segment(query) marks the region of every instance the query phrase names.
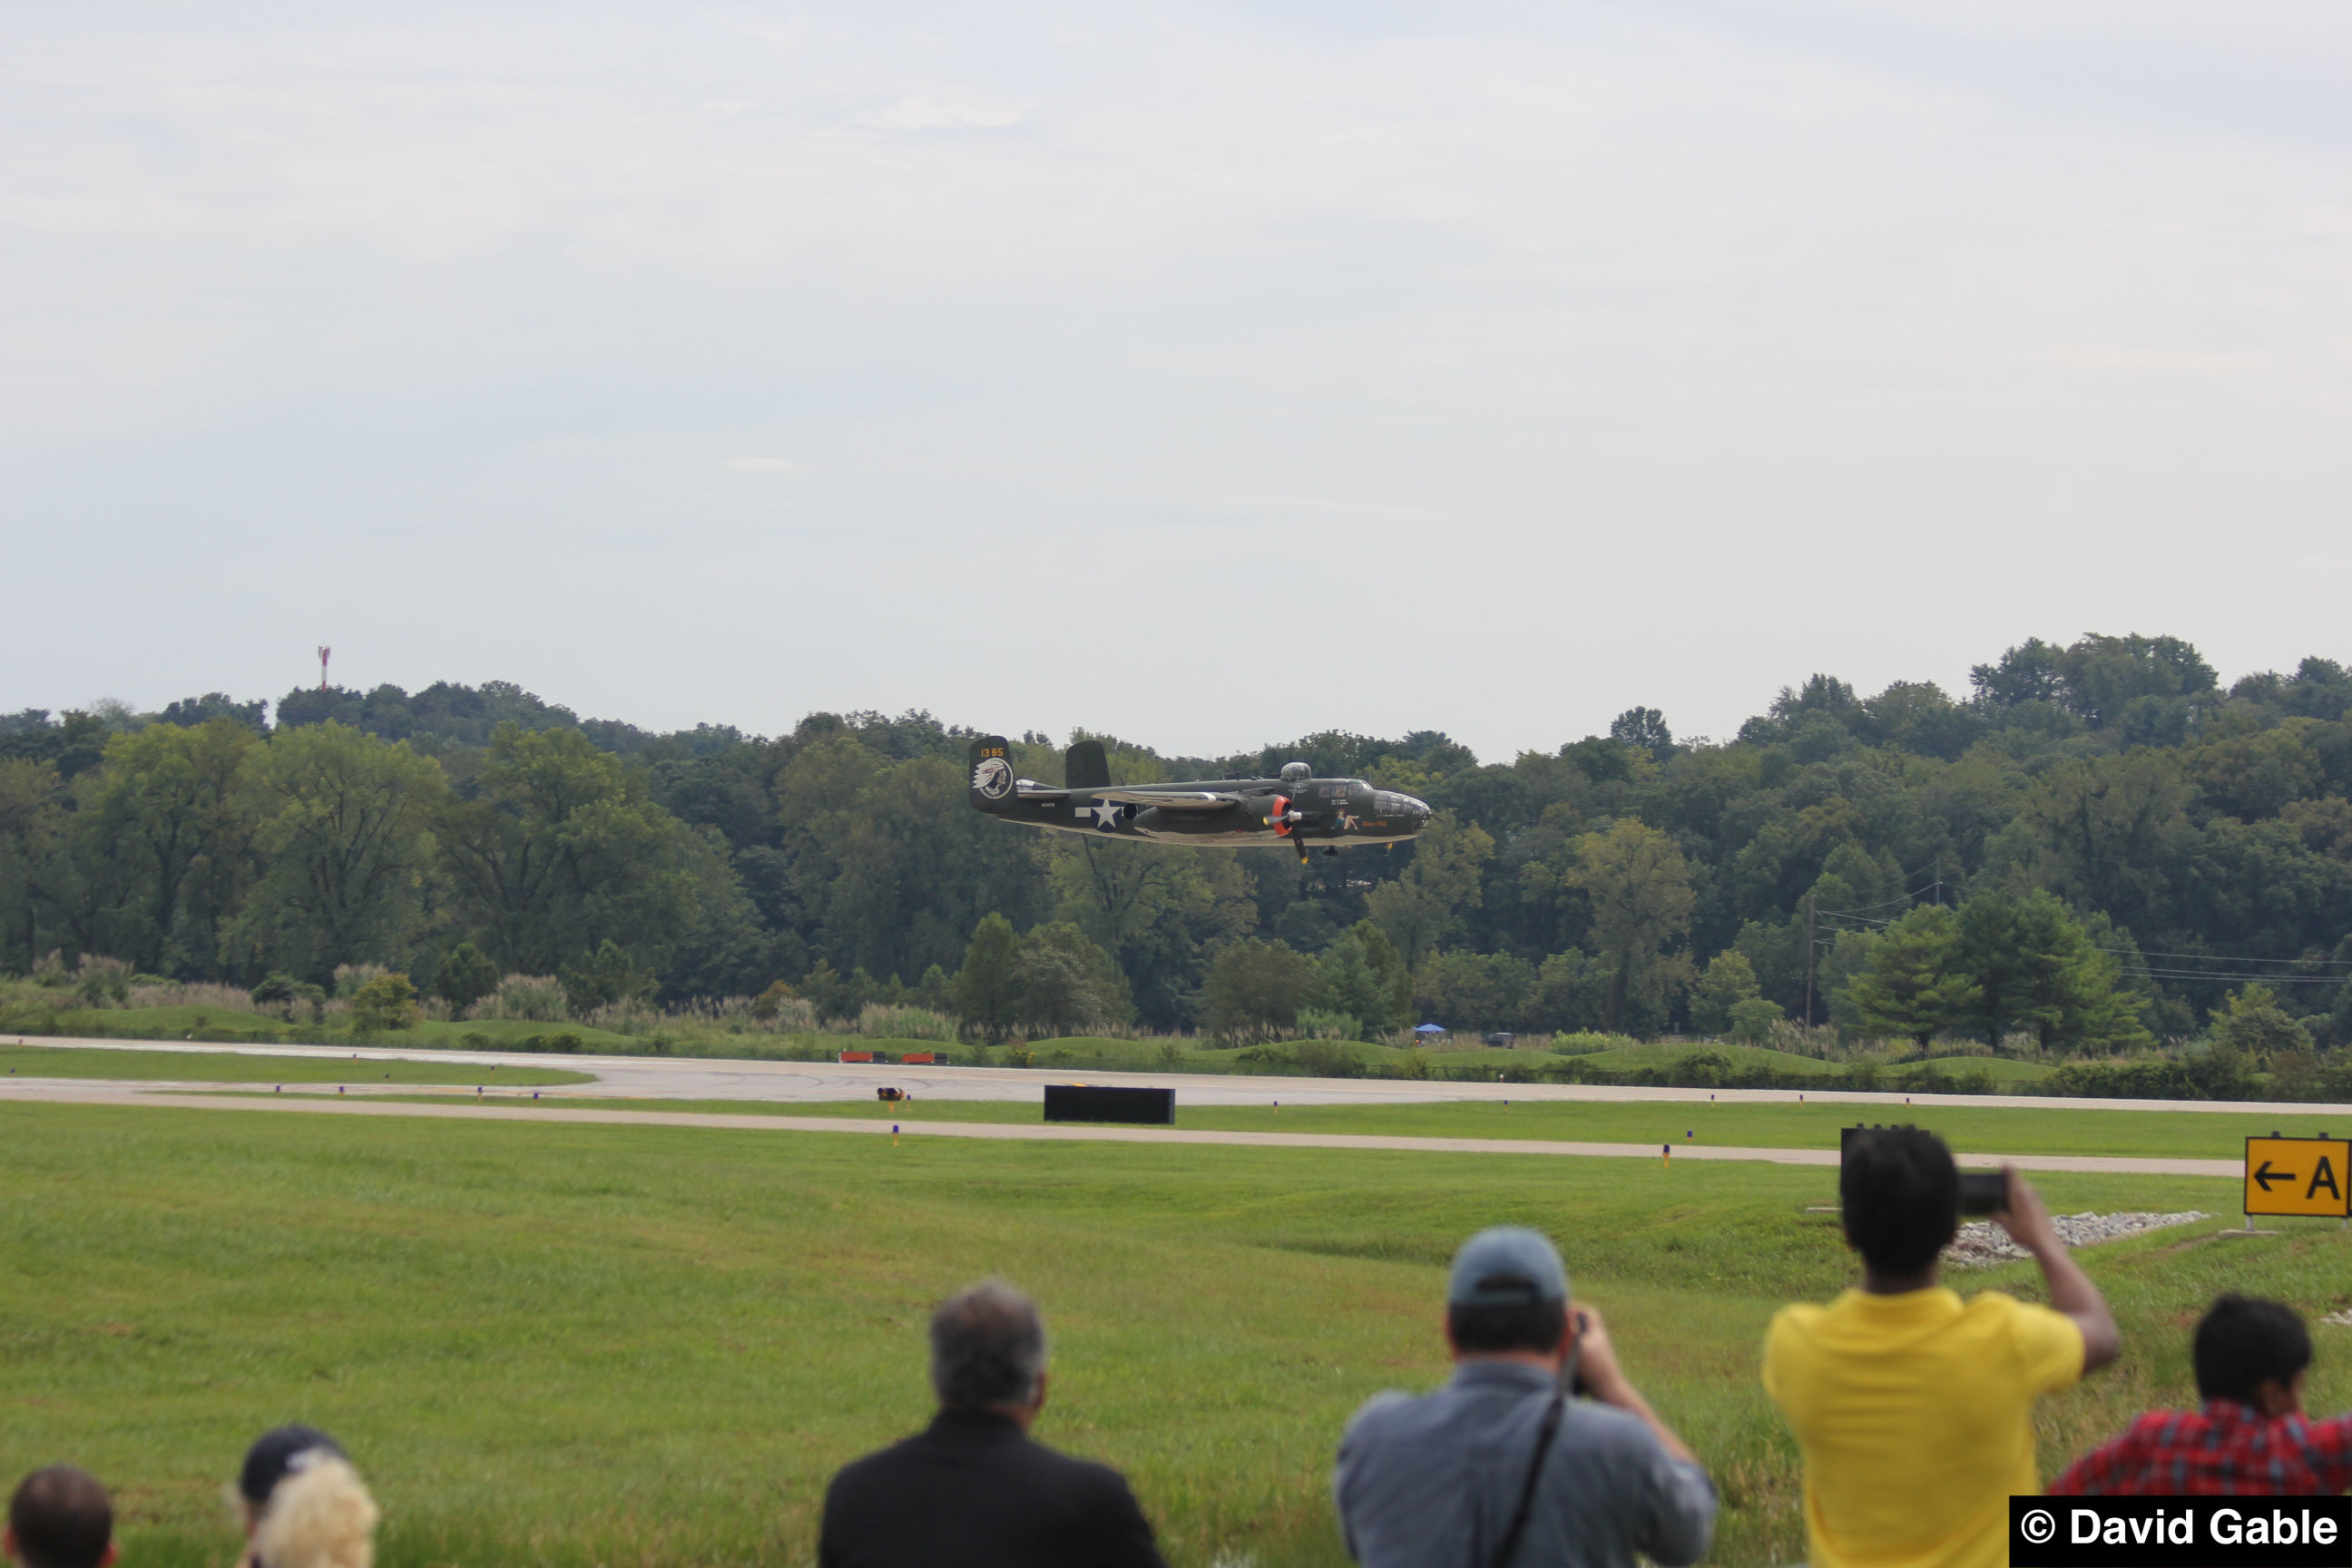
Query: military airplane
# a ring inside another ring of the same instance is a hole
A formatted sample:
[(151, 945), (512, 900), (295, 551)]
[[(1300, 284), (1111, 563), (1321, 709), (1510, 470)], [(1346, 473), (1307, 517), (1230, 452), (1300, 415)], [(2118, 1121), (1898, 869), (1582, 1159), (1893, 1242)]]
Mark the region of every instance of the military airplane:
[(1312, 847), (1335, 855), (1345, 843), (1398, 843), (1414, 838), (1427, 827), (1433, 809), (1415, 796), (1378, 789), (1361, 779), (1317, 779), (1304, 761), (1285, 764), (1277, 779), (1246, 778), (1112, 785), (1101, 742), (1083, 740), (1066, 750), (1066, 784), (1055, 787), (1016, 776), (1006, 740), (993, 736), (976, 739), (970, 749), (969, 801), (990, 816), (1055, 831), (1200, 846), (1292, 846), (1304, 864)]

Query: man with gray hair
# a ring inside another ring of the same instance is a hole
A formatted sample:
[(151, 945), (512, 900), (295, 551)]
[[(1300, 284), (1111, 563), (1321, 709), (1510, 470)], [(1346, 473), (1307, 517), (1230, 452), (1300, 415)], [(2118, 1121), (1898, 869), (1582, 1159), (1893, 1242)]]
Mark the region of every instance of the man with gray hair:
[(1456, 1254), (1448, 1286), (1446, 1332), (1457, 1370), (1445, 1386), (1418, 1399), (1394, 1393), (1376, 1396), (1352, 1417), (1340, 1442), (1334, 1479), (1335, 1501), (1349, 1554), (1368, 1568), (1632, 1568), (1637, 1554), (1671, 1568), (1696, 1563), (1709, 1543), (1717, 1500), (1707, 1475), (1620, 1370), (1597, 1309), (1571, 1301), (1564, 1266), (1549, 1237), (1528, 1228), (1498, 1227), (1476, 1234)]
[(971, 1287), (940, 1304), (930, 1320), (931, 1376), (940, 1411), (926, 1431), (843, 1468), (827, 1489), (820, 1530), (820, 1568), (1162, 1568), (1150, 1527), (1118, 1471), (1066, 1457), (1031, 1440), (1026, 1434), (1045, 1403), (1047, 1341), (1036, 1307), (1025, 1294), (999, 1279)]

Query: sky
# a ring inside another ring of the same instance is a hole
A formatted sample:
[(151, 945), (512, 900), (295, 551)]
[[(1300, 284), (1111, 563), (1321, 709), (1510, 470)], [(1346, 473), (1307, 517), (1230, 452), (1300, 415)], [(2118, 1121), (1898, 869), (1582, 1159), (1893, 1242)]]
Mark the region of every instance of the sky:
[(919, 709), (981, 729), (1108, 731), (1178, 753), (1218, 753), (1322, 730), (1444, 730), (1492, 759), (1572, 741), (1637, 703), (1663, 709), (1678, 735), (1725, 735), (1811, 671), (1967, 689), (1968, 668), (2027, 637), (2141, 631), (2189, 637), (2228, 678), (2318, 654), (2352, 660), (2343, 609), (2352, 524), (2352, 5), (2150, 0), (1759, 0), (1754, 4), (763, 5), (14, 3), (0, 12), (0, 710), (284, 693), (331, 644), (340, 685), (510, 679), (588, 716), (781, 732), (811, 710)]

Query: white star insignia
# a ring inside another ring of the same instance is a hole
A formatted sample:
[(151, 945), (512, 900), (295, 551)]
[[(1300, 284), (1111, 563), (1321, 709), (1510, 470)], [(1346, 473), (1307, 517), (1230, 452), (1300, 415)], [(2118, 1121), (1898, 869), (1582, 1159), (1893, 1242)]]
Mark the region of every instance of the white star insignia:
[(1093, 816), (1097, 826), (1104, 830), (1114, 830), (1118, 823), (1121, 808), (1118, 803), (1100, 803), (1078, 808), (1078, 815)]

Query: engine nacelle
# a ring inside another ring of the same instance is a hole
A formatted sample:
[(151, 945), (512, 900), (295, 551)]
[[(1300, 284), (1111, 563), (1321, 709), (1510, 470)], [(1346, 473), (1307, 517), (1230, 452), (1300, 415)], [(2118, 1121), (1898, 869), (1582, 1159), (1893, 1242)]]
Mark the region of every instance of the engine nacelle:
[(1306, 819), (1306, 813), (1294, 809), (1290, 798), (1282, 795), (1275, 795), (1267, 799), (1262, 807), (1258, 808), (1260, 814), (1277, 836), (1288, 836), (1296, 826)]

